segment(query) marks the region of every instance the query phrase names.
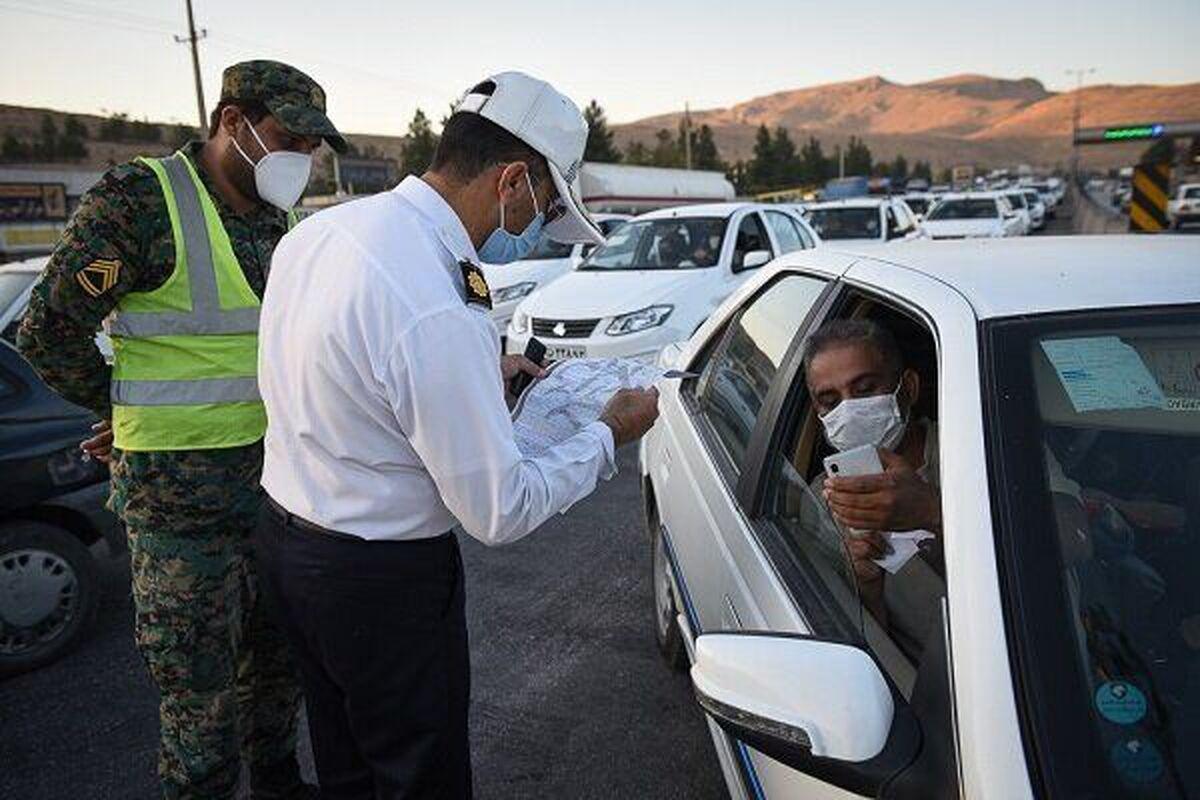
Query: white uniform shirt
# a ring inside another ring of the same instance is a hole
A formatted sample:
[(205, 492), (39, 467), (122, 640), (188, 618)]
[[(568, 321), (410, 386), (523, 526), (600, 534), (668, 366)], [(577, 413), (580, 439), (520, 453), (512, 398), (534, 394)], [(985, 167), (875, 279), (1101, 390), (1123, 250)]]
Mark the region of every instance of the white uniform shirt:
[(460, 260), (479, 261), (461, 220), (435, 190), (414, 176), (390, 191), (319, 212), (287, 234), (275, 251), (260, 320), (259, 382), (268, 417), (262, 484), (270, 496), (287, 510), (320, 526), (370, 539), (412, 539), (439, 535), (460, 523), (467, 533), (491, 545), (516, 540), (591, 492), (599, 480), (615, 473), (612, 432), (598, 421), (538, 459), (523, 459), (513, 440), (511, 418), (503, 397), (498, 335), (485, 308), (467, 304)]

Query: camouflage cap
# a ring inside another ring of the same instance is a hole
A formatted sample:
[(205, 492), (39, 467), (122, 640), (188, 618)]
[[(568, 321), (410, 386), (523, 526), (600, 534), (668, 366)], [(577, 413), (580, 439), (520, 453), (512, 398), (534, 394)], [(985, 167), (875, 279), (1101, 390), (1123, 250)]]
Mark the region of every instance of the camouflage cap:
[(336, 152), (343, 153), (347, 150), (346, 141), (326, 115), (326, 102), (324, 90), (310, 77), (295, 67), (272, 60), (251, 60), (232, 65), (223, 72), (221, 99), (257, 100), (263, 104), (285, 129), (294, 134), (305, 136), (322, 136)]

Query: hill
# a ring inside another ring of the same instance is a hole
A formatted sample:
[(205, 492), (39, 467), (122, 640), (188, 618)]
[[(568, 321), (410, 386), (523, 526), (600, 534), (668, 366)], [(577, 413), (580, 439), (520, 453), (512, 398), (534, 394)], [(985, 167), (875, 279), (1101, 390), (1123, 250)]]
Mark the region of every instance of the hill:
[[(878, 76), (775, 93), (723, 108), (690, 112), (694, 125), (708, 124), (725, 160), (746, 159), (751, 153), (757, 126), (784, 126), (798, 144), (812, 134), (821, 140), (827, 152), (853, 134), (866, 140), (876, 158), (890, 159), (900, 152), (910, 159), (930, 160), (936, 168), (962, 162), (996, 166), (1025, 162), (1049, 166), (1069, 159), (1071, 122), (1077, 92), (1053, 93), (1033, 78), (1008, 80), (969, 73), (906, 86)], [(1171, 121), (1200, 118), (1200, 83), (1160, 86), (1136, 85), (1127, 86), (1101, 85), (1088, 87), (1079, 92), (1083, 127), (1142, 121)], [(619, 144), (637, 140), (650, 143), (658, 129), (676, 130), (682, 114), (672, 112), (613, 127)], [(1141, 151), (1136, 145), (1084, 149), (1085, 164), (1107, 166), (1127, 163)]]

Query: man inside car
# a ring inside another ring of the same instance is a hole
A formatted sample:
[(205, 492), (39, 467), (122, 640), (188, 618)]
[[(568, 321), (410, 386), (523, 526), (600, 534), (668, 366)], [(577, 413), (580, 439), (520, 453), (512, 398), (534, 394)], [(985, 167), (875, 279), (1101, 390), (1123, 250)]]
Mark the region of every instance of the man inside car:
[(808, 389), (830, 445), (841, 452), (869, 444), (877, 447), (884, 472), (878, 475), (819, 477), (816, 482), (831, 515), (844, 528), (862, 603), (884, 625), (918, 652), (923, 638), (919, 630), (905, 631), (903, 621), (889, 619), (889, 610), (896, 605), (884, 596), (888, 573), (880, 563), (891, 553), (890, 534), (897, 532), (922, 531), (919, 559), (924, 564), (889, 564), (897, 576), (932, 569), (931, 578), (943, 573), (940, 554), (941, 516), (936, 422), (913, 414), (921, 389), (918, 372), (906, 365), (893, 333), (875, 321), (844, 319), (825, 323), (806, 343), (804, 363)]

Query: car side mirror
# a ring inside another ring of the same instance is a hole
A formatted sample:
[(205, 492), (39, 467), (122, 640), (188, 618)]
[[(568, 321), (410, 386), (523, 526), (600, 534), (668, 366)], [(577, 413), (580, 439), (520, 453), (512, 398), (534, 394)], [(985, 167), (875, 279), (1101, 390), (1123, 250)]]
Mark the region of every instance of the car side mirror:
[(908, 705), (884, 676), (870, 653), (853, 645), (798, 636), (752, 633), (715, 633), (698, 636), (691, 676), (698, 703), (726, 733), (787, 766), (859, 794), (874, 796), (890, 779), (913, 762), (921, 740), (918, 725)]
[(735, 272), (752, 269), (765, 265), (771, 260), (771, 255), (769, 251), (765, 250), (753, 250), (745, 253), (740, 267), (735, 268)]

